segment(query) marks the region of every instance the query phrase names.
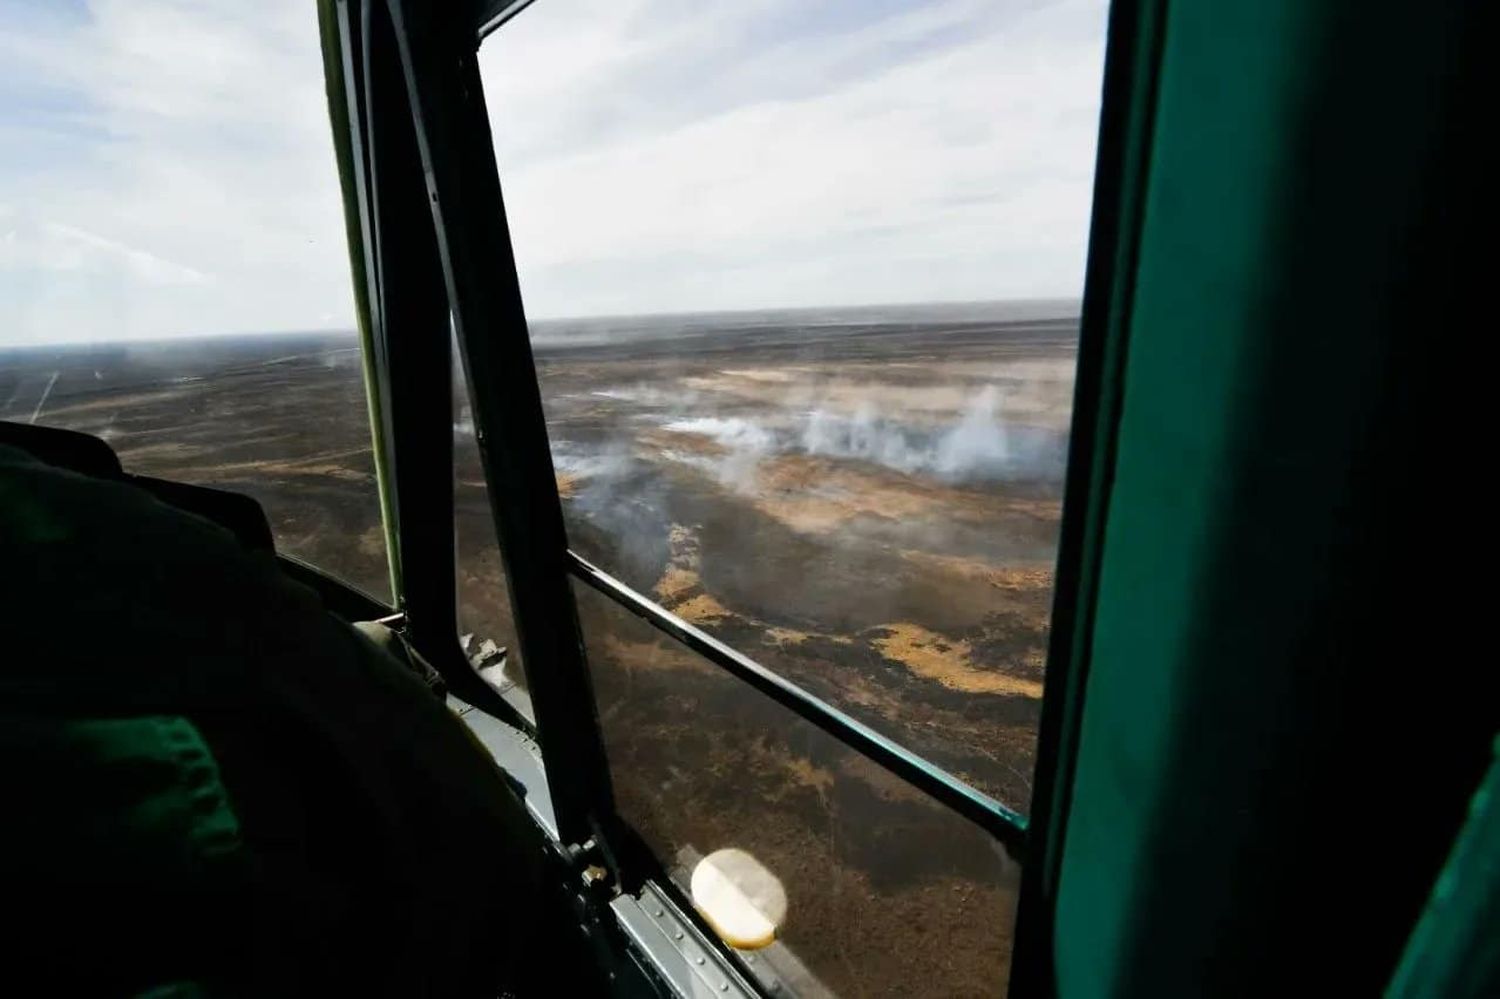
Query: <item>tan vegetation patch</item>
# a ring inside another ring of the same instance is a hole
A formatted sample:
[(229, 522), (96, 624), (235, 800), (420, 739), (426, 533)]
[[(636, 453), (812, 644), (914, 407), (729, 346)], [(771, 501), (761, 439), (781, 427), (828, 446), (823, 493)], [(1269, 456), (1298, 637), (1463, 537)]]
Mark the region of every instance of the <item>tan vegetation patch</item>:
[(575, 473), (555, 472), (556, 487), (560, 498), (567, 499), (571, 498), (576, 494), (579, 478)]
[(712, 458), (727, 455), (729, 449), (708, 435), (692, 431), (655, 428), (641, 433), (638, 438), (649, 454), (660, 456), (664, 452), (672, 452)]
[(918, 515), (930, 509), (931, 501), (927, 489), (913, 486), (909, 481), (893, 481), (880, 474), (866, 474), (816, 458), (788, 455), (763, 461), (759, 467), (759, 489), (755, 498), (756, 507), (795, 529), (809, 533), (824, 532), (860, 515), (898, 519)]
[(671, 608), (675, 614), (692, 623), (702, 623), (713, 622), (731, 616), (730, 611), (709, 594), (701, 592)]
[(681, 524), (672, 524), (669, 530), (669, 560), (662, 576), (652, 589), (661, 602), (671, 610), (674, 603), (688, 597), (701, 588), (701, 582), (698, 571), (700, 563), (697, 540), (691, 529)]
[(856, 466), (805, 455), (783, 455), (762, 460), (757, 468), (757, 488), (753, 500), (761, 511), (804, 533), (822, 533), (860, 517), (887, 519), (930, 518), (991, 523), (1003, 518), (1024, 517), (1055, 523), (1060, 517), (1060, 501), (1009, 496), (974, 491), (929, 480), (920, 480), (881, 468)]
[[(1002, 495), (915, 477), (881, 467), (803, 454), (779, 454), (750, 458), (740, 489), (763, 512), (795, 530), (811, 534), (825, 533), (859, 517), (898, 520), (917, 517), (992, 523), (1001, 518), (1030, 518), (1053, 523), (1061, 517), (1059, 500)], [(683, 431), (651, 430), (639, 438), (647, 455), (660, 459), (716, 459), (730, 454), (730, 450), (707, 435)], [(711, 462), (683, 464), (692, 474), (715, 475)]]
[(902, 555), (911, 561), (970, 580), (984, 583), (1001, 590), (1013, 593), (1037, 592), (1050, 593), (1054, 574), (1050, 566), (1023, 565), (997, 566), (979, 559), (930, 553), (918, 550), (903, 550)]
[(688, 592), (700, 586), (700, 581), (697, 572), (678, 565), (668, 564), (660, 580), (655, 584), (654, 592), (660, 602), (667, 606), (686, 596)]
[(699, 573), (700, 559), (697, 539), (691, 529), (682, 524), (673, 524), (669, 530), (670, 558), (662, 576), (652, 590), (665, 607), (689, 622), (698, 623), (710, 623), (731, 616), (731, 612), (703, 588)]
[(1075, 362), (1071, 355), (1059, 358), (1013, 358), (988, 363), (923, 361), (897, 362), (887, 359), (868, 365), (847, 362), (836, 367), (817, 366), (723, 369), (680, 379), (683, 389), (729, 397), (735, 400), (780, 409), (804, 409), (811, 403), (826, 409), (851, 415), (870, 406), (919, 422), (946, 423), (958, 417), (989, 386), (1002, 386), (1001, 415), (1052, 429), (1065, 430), (1070, 420)]
[(951, 689), (969, 693), (1002, 694), (1041, 698), (1042, 685), (1039, 681), (1016, 678), (997, 671), (976, 666), (971, 659), (972, 647), (968, 642), (951, 639), (910, 622), (899, 622), (882, 626), (886, 634), (872, 643), (887, 658), (901, 663), (917, 675), (933, 680)]
[(760, 497), (755, 504), (759, 509), (797, 531), (809, 534), (824, 533), (837, 527), (852, 516), (849, 505), (834, 498), (824, 497), (781, 497)]
[(826, 796), (833, 786), (835, 777), (831, 771), (815, 765), (809, 760), (797, 756), (781, 757), (785, 762), (786, 769), (790, 772), (795, 782), (813, 789), (821, 796)]
[(764, 633), (765, 638), (777, 645), (782, 646), (800, 644), (812, 637), (811, 633), (795, 629), (773, 626), (765, 628)]

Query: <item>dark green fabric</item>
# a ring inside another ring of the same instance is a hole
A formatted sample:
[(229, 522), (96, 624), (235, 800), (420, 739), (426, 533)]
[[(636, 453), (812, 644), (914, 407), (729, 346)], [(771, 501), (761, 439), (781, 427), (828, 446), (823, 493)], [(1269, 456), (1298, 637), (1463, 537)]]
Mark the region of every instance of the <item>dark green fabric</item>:
[[(79, 718), (57, 713), (17, 714), (10, 703), (0, 715), (0, 796), (7, 810), (0, 840), (0, 883), (5, 886), (12, 943), (25, 942), (6, 961), (8, 977), (31, 967), (55, 987), (113, 993), (155, 982), (161, 974), (217, 977), (246, 959), (237, 953), (241, 923), (234, 899), (246, 897), (248, 862), (238, 820), (214, 758), (198, 729), (184, 717)], [(19, 664), (11, 659), (5, 671), (14, 674)]]
[(1386, 994), (1389, 999), (1488, 999), (1500, 994), (1500, 737), (1494, 744), (1495, 758), (1485, 779), (1472, 798), (1466, 824), (1433, 890), (1422, 918), (1412, 936), (1402, 961)]
[(1460, 610), (1480, 589), (1448, 574), (1450, 551), (1471, 552), (1489, 517), (1460, 514), (1475, 462), (1449, 460), (1443, 446), (1469, 428), (1438, 396), (1463, 396), (1461, 342), (1471, 317), (1494, 312), (1466, 239), (1480, 230), (1493, 179), (1478, 172), (1479, 118), (1467, 118), (1476, 88), (1478, 4), (1332, 4), (1292, 0), (1164, 0), (1147, 77), (1138, 81), (1155, 113), (1135, 124), (1143, 208), (1135, 267), (1118, 274), (1122, 401), (1109, 432), (1116, 442), (1098, 534), (1096, 606), (1079, 639), (1088, 667), (1052, 938), (1057, 991), (1063, 997), (1376, 993), (1385, 984), (1482, 765), (1496, 716), (1486, 651), (1461, 646), (1459, 635), (1485, 616)]
[(175, 982), (151, 988), (136, 995), (133, 999), (201, 999), (209, 995), (198, 983), (184, 982)]
[(216, 868), (234, 864), (242, 847), (239, 825), (215, 759), (195, 725), (182, 716), (148, 716), (112, 719), (0, 715), (0, 757), (12, 762), (4, 800), (12, 815), (29, 817), (12, 826), (13, 849), (0, 863), (13, 876), (42, 877), (61, 883), (97, 884), (121, 879), (186, 882), (216, 876)]
[(15, 728), (0, 772), (11, 815), (25, 788), (34, 805), (0, 828), (0, 875), (14, 910), (29, 914), (10, 941), (19, 956), (6, 971), (56, 981), (58, 990), (134, 991), (188, 981), (222, 994), (489, 994), (527, 971), (543, 920), (535, 908), (516, 919), (516, 900), (540, 897), (533, 827), (504, 777), (447, 708), (411, 673), (323, 610), (314, 594), (283, 577), (270, 554), (243, 550), (223, 529), (164, 505), (129, 484), (85, 478), (40, 464), (16, 449), (0, 448), (0, 605), (6, 616), (0, 675), (0, 709)]

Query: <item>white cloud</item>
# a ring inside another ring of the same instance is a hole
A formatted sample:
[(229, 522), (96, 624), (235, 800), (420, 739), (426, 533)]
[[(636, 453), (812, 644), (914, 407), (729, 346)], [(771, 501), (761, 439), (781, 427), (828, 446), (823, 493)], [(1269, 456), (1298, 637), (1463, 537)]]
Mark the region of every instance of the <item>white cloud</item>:
[(353, 326), (352, 297), (336, 173), (326, 115), (315, 6), (307, 1), (254, 5), (164, 0), (95, 0), (75, 17), (19, 18), (0, 34), (0, 60), (25, 87), (0, 78), (0, 140), (10, 148), (0, 167), (0, 196), (12, 209), (0, 222), (1, 344)]
[(201, 271), (70, 225), (44, 222), (29, 230), (10, 228), (0, 235), (0, 267), (24, 268), (41, 271), (82, 272), (92, 271), (105, 273), (123, 271), (146, 286), (154, 287), (205, 283), (209, 278)]
[[(541, 0), (487, 41), (480, 57), (528, 307), (537, 315), (1077, 294), (1081, 280), (1102, 48), (1104, 0), (947, 0), (915, 7), (893, 0), (813, 4), (782, 0)], [(80, 10), (0, 0), (7, 25), (0, 34), (0, 286), (0, 344), (352, 326), (352, 294), (324, 99), (314, 5), (308, 0), (243, 5), (222, 0), (92, 0)]]
[(871, 17), (879, 5), (829, 5), (852, 25), (766, 39), (754, 24), (811, 21), (818, 5), (697, 3), (674, 22), (670, 0), (542, 0), (487, 42), (481, 61), (524, 292), (535, 315), (905, 301), (1077, 296), (1081, 289), (1102, 63), (1104, 4), (1091, 0), (1038, 4), (947, 2)]

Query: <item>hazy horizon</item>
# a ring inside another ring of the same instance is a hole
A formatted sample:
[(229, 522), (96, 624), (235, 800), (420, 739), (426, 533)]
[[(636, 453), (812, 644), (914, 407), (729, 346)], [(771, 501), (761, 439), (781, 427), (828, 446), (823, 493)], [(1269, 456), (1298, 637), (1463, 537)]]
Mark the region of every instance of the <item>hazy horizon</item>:
[[(1082, 285), (1103, 47), (1103, 0), (940, 0), (917, 8), (888, 3), (821, 9), (786, 0), (682, 6), (669, 0), (549, 0), (528, 9), (485, 42), (479, 57), (525, 302), (538, 320), (801, 307), (1075, 297)], [(1, 345), (97, 342), (352, 328), (354, 302), (313, 7), (295, 0), (246, 7), (223, 0), (87, 0), (79, 4), (0, 0), (0, 261)]]
[[(910, 319), (923, 317), (922, 310), (976, 310), (1035, 306), (1037, 312), (1031, 315), (1002, 317), (996, 316), (973, 317), (970, 321), (989, 319), (1008, 321), (1079, 318), (1082, 298), (1049, 297), (962, 301), (912, 301), (710, 310), (683, 310), (622, 314), (572, 315), (527, 317), (530, 326), (551, 326), (660, 319), (675, 320), (717, 317), (823, 315), (833, 319), (883, 311), (911, 312)], [(90, 339), (52, 339), (15, 343), (0, 338), (0, 351), (55, 347), (163, 344), (211, 339), (316, 336), (358, 336), (357, 328), (351, 326), (336, 326), (257, 330), (197, 331), (126, 338)]]

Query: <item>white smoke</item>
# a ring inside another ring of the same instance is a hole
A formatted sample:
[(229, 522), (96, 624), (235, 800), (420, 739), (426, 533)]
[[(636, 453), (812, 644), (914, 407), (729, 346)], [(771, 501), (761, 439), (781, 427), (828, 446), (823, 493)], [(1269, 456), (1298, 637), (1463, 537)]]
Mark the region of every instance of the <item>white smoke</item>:
[(745, 451), (763, 454), (771, 451), (776, 445), (775, 435), (754, 421), (736, 417), (698, 417), (674, 420), (665, 424), (664, 430), (706, 436), (730, 451)]
[(591, 396), (676, 412), (681, 412), (697, 404), (699, 397), (697, 392), (678, 389), (663, 389), (647, 384), (643, 384), (627, 387), (617, 387), (589, 392)]
[(863, 402), (852, 417), (817, 408), (808, 414), (800, 440), (801, 449), (809, 454), (869, 461), (909, 473), (919, 472), (928, 459), (923, 447), (913, 442), (903, 426), (878, 415), (872, 401)]
[(1002, 414), (1002, 396), (995, 386), (986, 386), (971, 398), (956, 422), (944, 428), (924, 428), (881, 416), (872, 401), (866, 401), (851, 417), (817, 408), (808, 414), (800, 439), (800, 448), (809, 454), (868, 461), (912, 475), (926, 475), (952, 482), (992, 481), (1061, 475), (1063, 443), (1054, 436), (1030, 427), (1011, 426)]
[(362, 364), (361, 349), (357, 344), (349, 347), (334, 348), (321, 352), (320, 361), (324, 368), (331, 369), (354, 367)]
[(994, 386), (987, 386), (971, 400), (960, 420), (946, 431), (937, 442), (933, 465), (938, 475), (945, 478), (1002, 477), (1008, 471), (1018, 471), (1007, 425), (1000, 413), (1000, 394)]
[(570, 441), (553, 441), (552, 446), (552, 457), (555, 471), (576, 477), (579, 481), (596, 480), (608, 480), (623, 477), (630, 469), (632, 460), (628, 451), (623, 445), (617, 444), (597, 453), (587, 453), (580, 450)]
[(852, 414), (824, 408), (811, 409), (781, 428), (743, 417), (702, 416), (674, 418), (662, 424), (665, 430), (708, 437), (722, 448), (724, 453), (711, 456), (664, 452), (662, 457), (688, 464), (714, 475), (721, 483), (743, 490), (754, 489), (758, 462), (769, 453), (798, 453), (877, 464), (907, 474), (958, 483), (1061, 479), (1064, 464), (1065, 438), (1054, 432), (1006, 420), (1001, 390), (991, 384), (976, 392), (953, 421), (945, 425), (922, 425), (882, 415), (873, 399), (864, 400)]
[(711, 457), (683, 455), (674, 451), (666, 452), (663, 456), (710, 472), (721, 484), (741, 492), (751, 492), (756, 486), (756, 473), (761, 458), (777, 449), (777, 438), (775, 434), (754, 421), (736, 417), (697, 417), (670, 421), (663, 426), (665, 430), (706, 436), (726, 450), (724, 454)]

